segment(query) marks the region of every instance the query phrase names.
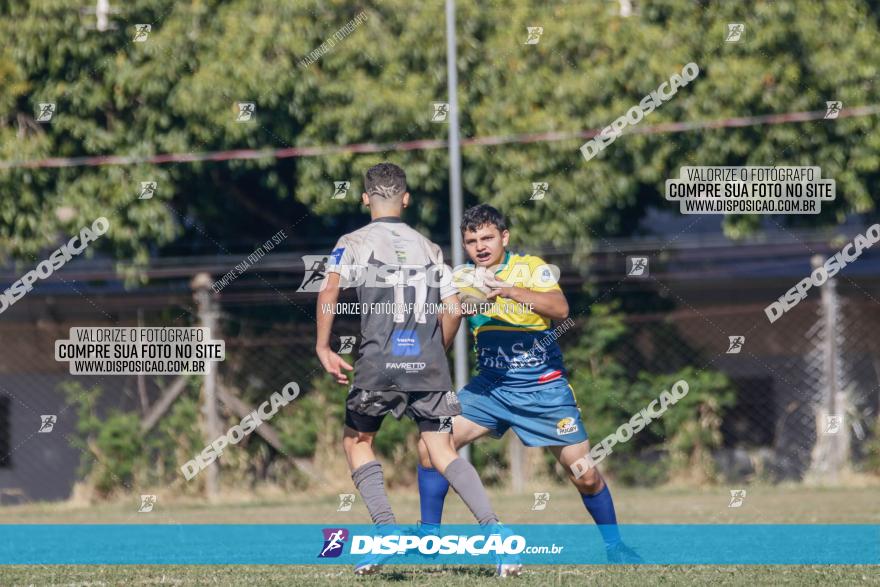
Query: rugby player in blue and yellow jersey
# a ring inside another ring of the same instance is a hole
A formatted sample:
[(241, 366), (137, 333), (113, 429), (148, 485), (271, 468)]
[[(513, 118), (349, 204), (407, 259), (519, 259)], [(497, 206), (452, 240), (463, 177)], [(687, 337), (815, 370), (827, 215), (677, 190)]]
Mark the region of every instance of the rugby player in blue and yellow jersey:
[[(454, 419), (453, 436), (456, 450), (486, 435), (500, 437), (511, 428), (527, 447), (548, 447), (569, 475), (589, 513), (600, 529), (610, 562), (640, 563), (638, 555), (621, 542), (611, 494), (599, 471), (593, 466), (576, 477), (571, 471), (574, 463), (588, 457), (590, 445), (573, 392), (567, 380), (561, 352), (552, 333), (552, 322), (568, 319), (569, 306), (549, 266), (537, 256), (513, 254), (506, 250), (510, 235), (505, 219), (496, 208), (483, 204), (467, 209), (461, 224), (464, 248), (478, 271), (490, 271), (484, 282), (492, 290), (488, 297), (496, 302), (487, 311), (467, 318), (475, 339), (479, 374), (457, 393), (462, 413)], [(424, 446), (420, 444), (420, 462), (418, 473), (422, 524), (427, 531), (441, 522), (443, 505), (449, 484), (433, 467)]]

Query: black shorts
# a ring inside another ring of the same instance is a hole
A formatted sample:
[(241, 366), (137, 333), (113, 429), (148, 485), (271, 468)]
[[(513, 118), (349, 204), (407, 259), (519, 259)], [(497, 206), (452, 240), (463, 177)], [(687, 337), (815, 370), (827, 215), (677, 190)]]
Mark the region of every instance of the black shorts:
[(414, 420), (421, 432), (452, 432), (452, 417), (461, 414), (460, 404), (454, 391), (417, 392), (408, 392), (387, 390), (371, 391), (352, 387), (346, 401), (345, 425), (359, 432), (374, 432), (378, 431), (385, 416), (390, 412), (398, 421), (404, 414)]

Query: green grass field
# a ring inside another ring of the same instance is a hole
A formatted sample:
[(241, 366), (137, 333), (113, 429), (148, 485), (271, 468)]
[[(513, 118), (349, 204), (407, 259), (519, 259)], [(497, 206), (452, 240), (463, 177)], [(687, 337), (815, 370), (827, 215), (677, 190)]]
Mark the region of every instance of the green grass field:
[[(489, 567), (389, 567), (382, 575), (357, 579), (346, 566), (114, 566), (0, 566), (0, 585), (325, 585), (329, 586), (425, 584), (443, 586), (471, 586), (495, 580)], [(671, 489), (616, 489), (615, 498), (621, 523), (880, 523), (878, 488), (810, 488), (796, 487), (751, 487), (742, 508), (728, 508), (729, 488), (713, 488), (699, 491)], [(89, 507), (66, 503), (0, 507), (0, 519), (4, 523), (305, 523), (345, 524), (369, 523), (369, 517), (358, 499), (352, 512), (336, 512), (338, 497), (300, 495), (288, 498), (263, 498), (243, 503), (232, 499), (215, 505), (183, 501), (159, 494), (153, 513), (136, 513), (138, 498)], [(687, 583), (737, 585), (747, 584), (800, 585), (880, 584), (880, 566), (643, 566), (639, 567), (571, 566), (539, 567), (528, 567), (526, 576), (509, 581), (520, 585), (666, 585)], [(507, 523), (570, 523), (587, 519), (583, 507), (569, 487), (534, 488), (551, 492), (549, 507), (540, 513), (531, 510), (532, 496), (492, 493), (493, 501)], [(415, 492), (394, 493), (391, 500), (400, 521), (408, 523), (418, 519), (418, 500)], [(471, 523), (468, 511), (452, 494), (447, 501), (447, 523)]]

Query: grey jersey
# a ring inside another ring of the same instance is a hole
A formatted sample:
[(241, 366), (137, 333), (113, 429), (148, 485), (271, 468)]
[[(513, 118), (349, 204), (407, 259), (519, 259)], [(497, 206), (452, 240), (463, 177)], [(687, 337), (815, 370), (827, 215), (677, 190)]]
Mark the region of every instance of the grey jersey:
[(367, 390), (432, 391), (449, 391), (452, 386), (437, 310), (442, 299), (457, 292), (449, 279), (443, 278), (448, 269), (444, 264), (440, 248), (396, 217), (384, 217), (340, 238), (331, 254), (327, 271), (339, 273), (341, 286), (355, 286), (361, 310), (361, 336), (358, 359), (355, 364), (354, 387)]

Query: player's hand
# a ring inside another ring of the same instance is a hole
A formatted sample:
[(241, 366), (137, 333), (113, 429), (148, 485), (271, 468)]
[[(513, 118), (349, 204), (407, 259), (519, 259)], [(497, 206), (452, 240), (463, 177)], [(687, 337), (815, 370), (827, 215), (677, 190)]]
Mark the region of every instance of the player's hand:
[(348, 376), (342, 370), (352, 371), (353, 367), (328, 347), (316, 349), (318, 357), (325, 371), (333, 376), (337, 382), (344, 385), (349, 383)]
[(512, 299), (512, 290), (516, 288), (510, 283), (498, 279), (491, 275), (487, 275), (484, 280), (484, 284), (493, 289), (487, 293), (487, 299), (494, 301), (496, 297), (500, 295)]

